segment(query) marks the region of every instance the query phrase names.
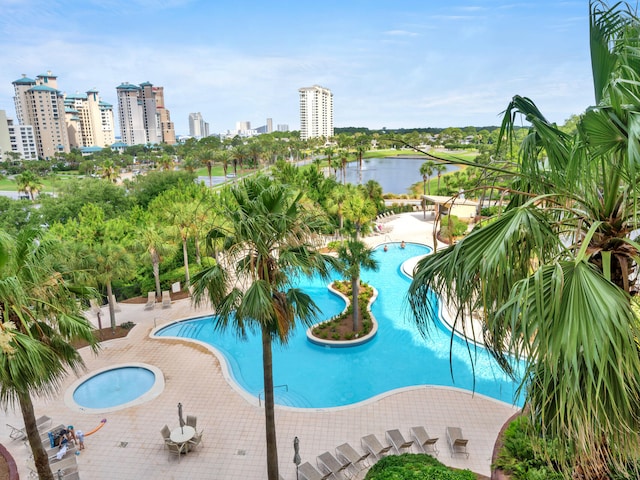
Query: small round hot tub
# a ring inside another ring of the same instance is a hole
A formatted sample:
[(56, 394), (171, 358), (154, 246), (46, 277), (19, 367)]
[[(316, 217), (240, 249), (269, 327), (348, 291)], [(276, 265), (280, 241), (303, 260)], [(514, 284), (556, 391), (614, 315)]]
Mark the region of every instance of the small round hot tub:
[(112, 366), (96, 371), (80, 379), (69, 388), (65, 396), (65, 403), (69, 406), (83, 411), (102, 412), (107, 412), (126, 408), (143, 403), (157, 397), (164, 390), (164, 379), (161, 371), (156, 367), (144, 364), (126, 364)]

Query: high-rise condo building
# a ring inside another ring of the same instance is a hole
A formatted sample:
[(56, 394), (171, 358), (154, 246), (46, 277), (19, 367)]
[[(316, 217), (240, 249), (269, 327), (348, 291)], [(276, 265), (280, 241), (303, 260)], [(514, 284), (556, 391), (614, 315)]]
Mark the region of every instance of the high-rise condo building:
[(57, 77), (48, 72), (37, 76), (35, 80), (30, 79), (25, 76), (13, 82), (15, 94), (14, 99), (17, 118), (21, 126), (32, 125), (37, 154), (39, 158), (47, 160), (54, 158), (56, 153), (66, 153), (70, 152), (70, 147), (64, 112), (64, 100), (62, 92), (57, 89)]
[(328, 139), (334, 136), (333, 117), (333, 95), (330, 90), (317, 85), (310, 87), (304, 87), (299, 89), (300, 99), (300, 138), (303, 140), (316, 137), (324, 137)]
[(36, 142), (32, 125), (14, 125), (13, 120), (8, 118), (4, 110), (0, 110), (0, 161), (6, 161), (11, 160), (11, 154), (17, 154), (19, 159), (28, 160), (37, 160), (38, 157), (36, 147)]
[(94, 147), (109, 147), (115, 143), (115, 135), (113, 109), (111, 104), (101, 101), (97, 90), (88, 90), (85, 95), (77, 93), (65, 95), (64, 99), (65, 109), (65, 116), (71, 148)]
[(200, 139), (209, 136), (209, 123), (205, 122), (200, 112), (189, 113), (189, 128), (190, 136)]
[(163, 91), (163, 87), (154, 87), (148, 81), (137, 86), (126, 82), (117, 87), (118, 110), (121, 132), (121, 140), (128, 145), (152, 144), (164, 142), (170, 144), (175, 144), (175, 130), (171, 121), (169, 112), (165, 107)]

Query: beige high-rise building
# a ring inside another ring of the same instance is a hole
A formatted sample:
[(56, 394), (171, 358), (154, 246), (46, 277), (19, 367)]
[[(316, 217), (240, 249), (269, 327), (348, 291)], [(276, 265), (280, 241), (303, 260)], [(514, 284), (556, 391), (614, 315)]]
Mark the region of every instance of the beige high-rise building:
[(55, 158), (56, 153), (67, 153), (71, 150), (65, 120), (64, 98), (57, 86), (57, 77), (48, 72), (37, 76), (35, 80), (30, 79), (25, 76), (13, 82), (15, 94), (14, 99), (17, 117), (19, 125), (32, 125), (34, 134), (36, 150), (39, 158), (47, 160)]
[(88, 90), (85, 95), (76, 93), (65, 96), (65, 118), (67, 126), (70, 144), (72, 148), (91, 147), (108, 147), (115, 143), (115, 137), (113, 108), (111, 104), (101, 101), (99, 96), (99, 92), (95, 90)]
[(153, 91), (156, 99), (156, 106), (159, 118), (159, 122), (162, 140), (162, 142), (171, 145), (175, 144), (176, 141), (174, 125), (170, 118), (170, 111), (166, 109), (164, 99), (164, 91), (163, 87), (153, 87)]
[(299, 89), (300, 99), (300, 136), (302, 140), (317, 137), (331, 138), (334, 134), (333, 117), (333, 94), (329, 89), (316, 85), (310, 87), (304, 87)]
[(154, 87), (150, 82), (145, 82), (137, 86), (126, 82), (117, 87), (118, 105), (118, 112), (120, 123), (122, 141), (128, 145), (152, 144), (164, 142), (170, 144), (175, 144), (175, 132), (170, 117), (169, 111), (165, 108), (163, 91), (163, 87)]

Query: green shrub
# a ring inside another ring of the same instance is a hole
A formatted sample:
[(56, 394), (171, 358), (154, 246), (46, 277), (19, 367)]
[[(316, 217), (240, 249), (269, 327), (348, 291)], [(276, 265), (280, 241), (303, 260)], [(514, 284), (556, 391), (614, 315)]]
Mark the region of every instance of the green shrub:
[(422, 454), (404, 454), (400, 455), (393, 455), (383, 458), (372, 467), (366, 475), (365, 480), (419, 480), (423, 479), (436, 480), (476, 480), (476, 475), (468, 470), (457, 471), (449, 468), (430, 455)]
[(500, 211), (500, 207), (496, 205), (488, 207), (483, 207), (480, 211), (480, 215), (484, 217), (488, 217), (492, 216), (496, 214)]
[[(504, 443), (493, 466), (501, 469), (512, 476), (513, 480), (561, 480), (564, 476), (551, 466), (557, 461), (554, 454), (556, 442), (536, 435), (528, 417), (520, 416), (510, 423), (504, 433), (503, 439)], [(548, 462), (539, 454), (543, 450), (551, 454)]]
[(442, 217), (441, 224), (441, 235), (446, 238), (453, 236), (453, 237), (457, 237), (461, 236), (466, 232), (467, 228), (467, 224), (461, 221), (457, 216), (453, 215), (446, 215)]

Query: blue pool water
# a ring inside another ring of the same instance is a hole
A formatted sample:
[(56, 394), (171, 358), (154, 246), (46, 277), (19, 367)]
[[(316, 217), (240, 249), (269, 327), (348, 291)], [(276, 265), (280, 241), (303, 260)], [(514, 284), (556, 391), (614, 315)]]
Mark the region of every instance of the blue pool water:
[(155, 374), (148, 369), (140, 367), (119, 367), (102, 372), (89, 378), (78, 386), (73, 393), (73, 399), (80, 406), (93, 409), (113, 407), (125, 404), (138, 398), (150, 390), (156, 379)]
[[(315, 345), (307, 340), (305, 329), (299, 325), (286, 346), (273, 344), (274, 381), (275, 390), (277, 404), (306, 408), (323, 408), (350, 405), (398, 388), (423, 385), (452, 386), (473, 391), (509, 403), (514, 403), (514, 396), (517, 385), (508, 378), (483, 348), (470, 347), (462, 340), (455, 337), (451, 345), (451, 333), (443, 327), (435, 329), (425, 338), (418, 332), (407, 304), (406, 294), (411, 281), (400, 270), (402, 263), (409, 258), (430, 252), (427, 246), (409, 243), (403, 250), (394, 242), (386, 253), (379, 247), (373, 252), (381, 267), (376, 271), (362, 271), (362, 279), (377, 288), (379, 295), (371, 309), (379, 324), (379, 330), (373, 340), (360, 346), (345, 348), (333, 348)], [(211, 316), (176, 323), (158, 331), (155, 335), (197, 339), (210, 344), (222, 353), (236, 382), (245, 390), (255, 397), (263, 396), (262, 359), (260, 332), (256, 332), (245, 341), (237, 339), (233, 331), (221, 332), (215, 330)], [(329, 318), (344, 310), (344, 301), (327, 290), (327, 281), (302, 279), (299, 286), (312, 296), (323, 312), (323, 318)], [(516, 398), (515, 403), (521, 406), (521, 401)]]

